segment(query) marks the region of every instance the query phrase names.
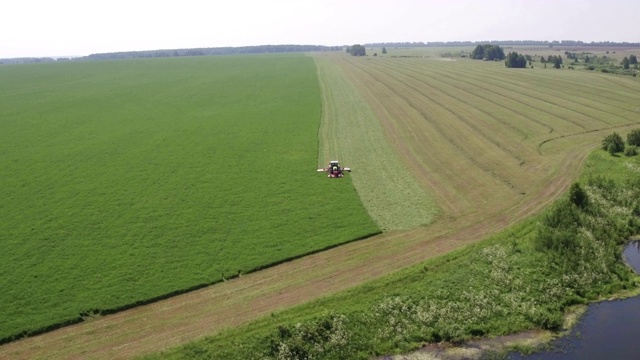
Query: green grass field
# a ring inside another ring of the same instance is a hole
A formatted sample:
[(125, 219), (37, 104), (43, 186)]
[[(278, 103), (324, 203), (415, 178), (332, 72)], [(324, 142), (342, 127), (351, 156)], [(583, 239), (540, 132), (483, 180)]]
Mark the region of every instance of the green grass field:
[(119, 308), (204, 284), (208, 284), (273, 263), (349, 241), (379, 231), (362, 206), (349, 178), (334, 182), (316, 173), (318, 132), (321, 110), (320, 93), (313, 59), (301, 55), (160, 59), (0, 66), (0, 262), (0, 339), (79, 318), (81, 313)]

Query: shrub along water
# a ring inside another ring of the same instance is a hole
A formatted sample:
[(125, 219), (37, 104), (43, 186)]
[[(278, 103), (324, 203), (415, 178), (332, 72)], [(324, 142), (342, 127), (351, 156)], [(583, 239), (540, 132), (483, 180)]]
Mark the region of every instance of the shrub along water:
[[(559, 200), (544, 213), (477, 244), (335, 296), (320, 300), (186, 346), (161, 356), (175, 358), (213, 358), (240, 359), (255, 358), (300, 359), (323, 358), (329, 359), (362, 358), (409, 351), (429, 342), (461, 342), (479, 336), (495, 336), (537, 328), (555, 330), (561, 328), (564, 313), (570, 306), (589, 302), (625, 289), (637, 288), (637, 278), (621, 260), (621, 247), (631, 235), (640, 233), (640, 182), (637, 178), (637, 161), (629, 165), (630, 158), (605, 156), (599, 150), (586, 165), (593, 177), (571, 187), (568, 196)], [(599, 176), (612, 166), (602, 161), (615, 162), (616, 179)], [(631, 180), (620, 180), (625, 172)]]

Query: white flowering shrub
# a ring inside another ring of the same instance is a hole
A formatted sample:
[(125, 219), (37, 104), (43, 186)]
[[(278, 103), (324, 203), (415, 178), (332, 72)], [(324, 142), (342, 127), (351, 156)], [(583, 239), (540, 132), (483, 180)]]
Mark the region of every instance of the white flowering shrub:
[(350, 335), (345, 326), (346, 316), (331, 313), (319, 319), (297, 324), (291, 327), (284, 326), (280, 326), (277, 335), (271, 338), (269, 351), (265, 355), (266, 358), (273, 358), (281, 360), (305, 360), (334, 358), (338, 359), (343, 357), (343, 349), (348, 342)]

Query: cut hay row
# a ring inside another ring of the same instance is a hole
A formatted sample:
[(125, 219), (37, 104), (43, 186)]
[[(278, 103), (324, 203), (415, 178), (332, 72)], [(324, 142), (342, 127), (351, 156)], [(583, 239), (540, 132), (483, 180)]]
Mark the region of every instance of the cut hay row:
[[(540, 131), (539, 126), (543, 127), (549, 132), (553, 132), (553, 128), (547, 124), (539, 120), (534, 116), (535, 112), (524, 104), (517, 106), (519, 104), (512, 104), (512, 106), (503, 106), (504, 99), (497, 99), (492, 94), (493, 89), (479, 87), (480, 83), (470, 88), (469, 83), (462, 80), (458, 76), (453, 76), (444, 68), (441, 73), (434, 67), (425, 71), (412, 64), (400, 62), (394, 65), (397, 71), (410, 75), (415, 76), (416, 72), (420, 75), (424, 75), (422, 79), (436, 81), (436, 86), (443, 91), (448, 87), (459, 97), (464, 99), (467, 103), (479, 111), (483, 111), (487, 116), (495, 118), (496, 121), (513, 131), (519, 133), (525, 138)], [(487, 112), (490, 107), (491, 113)]]
[(318, 75), (323, 96), (323, 109), (321, 125), (319, 133), (319, 166), (323, 166), (331, 159), (338, 159), (354, 169), (350, 176), (366, 209), (382, 230), (406, 230), (431, 223), (436, 215), (437, 209), (433, 200), (419, 184), (400, 160), (386, 141), (383, 131), (372, 112), (338, 67), (331, 65), (325, 57), (316, 55), (315, 59), (318, 70)]
[[(547, 117), (552, 116), (567, 122), (571, 129), (579, 125), (569, 117), (563, 116), (550, 110), (549, 107), (550, 103), (537, 101), (532, 98), (525, 98), (516, 91), (503, 88), (502, 80), (500, 76), (493, 78), (496, 74), (492, 72), (486, 73), (487, 69), (474, 70), (469, 74), (466, 69), (458, 69), (458, 71), (452, 73), (449, 69), (439, 69), (436, 67), (430, 67), (427, 72), (423, 72), (423, 76), (428, 77), (436, 77), (444, 78), (444, 83), (459, 83), (461, 88), (467, 89), (465, 91), (486, 95), (485, 99), (493, 102), (497, 105), (490, 108), (522, 109), (522, 112), (526, 112), (537, 115), (538, 120), (534, 117), (532, 120), (537, 123), (548, 124)], [(561, 125), (555, 124), (556, 128)]]
[[(637, 123), (630, 109), (638, 100), (638, 93), (618, 91), (615, 83), (603, 81), (593, 74), (582, 72), (582, 79), (569, 71), (514, 71), (492, 63), (467, 61), (444, 62), (427, 59), (381, 58), (366, 60), (343, 57), (339, 61), (365, 94), (370, 94), (370, 102), (378, 102), (378, 114), (397, 149), (416, 172), (427, 175), (431, 180), (422, 183), (437, 184), (434, 191), (445, 197), (440, 203), (444, 208), (459, 209), (469, 203), (500, 208), (519, 201), (515, 193), (523, 194), (544, 186), (539, 181), (558, 171), (558, 160), (554, 156), (565, 149), (558, 149), (548, 157), (540, 157), (538, 144), (556, 137), (579, 134), (586, 135), (626, 126)], [(618, 94), (619, 98), (606, 97), (598, 98), (590, 81), (592, 75), (596, 84), (609, 87)], [(583, 94), (572, 89), (578, 87), (580, 80), (587, 85), (589, 92)], [(457, 197), (461, 204), (455, 205), (455, 193), (466, 193), (466, 199)], [(494, 186), (496, 179), (505, 186)]]
[[(572, 121), (577, 122), (578, 126), (588, 126), (590, 121), (609, 123), (607, 119), (611, 116), (633, 120), (629, 115), (633, 115), (630, 100), (636, 98), (632, 91), (619, 92), (619, 85), (630, 80), (626, 78), (619, 78), (619, 84), (603, 83), (598, 92), (585, 92), (580, 85), (572, 80), (576, 72), (561, 70), (551, 71), (537, 70), (511, 71), (494, 65), (481, 71), (468, 67), (460, 68), (460, 75), (473, 79), (481, 83), (485, 82), (494, 86), (496, 90), (504, 89), (524, 99), (534, 101), (546, 106), (557, 116), (558, 110), (567, 109)], [(597, 81), (600, 74), (585, 72), (578, 72), (582, 76), (590, 80), (583, 83), (589, 84), (592, 78)], [(618, 92), (615, 99), (607, 97), (610, 92)], [(578, 122), (580, 118), (587, 119), (585, 123)], [(541, 77), (535, 73), (541, 73), (547, 76)]]
[[(376, 99), (385, 99), (390, 93), (405, 105), (399, 106), (394, 104), (393, 108), (386, 108), (390, 111), (397, 111), (397, 107), (413, 110), (411, 114), (395, 116), (390, 121), (397, 122), (396, 129), (401, 132), (412, 126), (411, 133), (422, 136), (407, 144), (415, 147), (416, 157), (431, 163), (430, 173), (436, 175), (446, 171), (447, 175), (439, 180), (441, 185), (433, 189), (437, 191), (455, 179), (460, 182), (452, 187), (459, 193), (472, 193), (486, 187), (514, 195), (511, 180), (501, 171), (506, 168), (502, 164), (510, 162), (506, 153), (478, 134), (460, 119), (464, 117), (456, 107), (460, 105), (454, 103), (458, 100), (451, 97), (449, 102), (436, 102), (415, 89), (420, 86), (419, 81), (386, 74), (388, 69), (381, 69), (355, 62), (352, 68), (360, 73), (359, 78), (368, 81), (367, 89), (378, 89), (381, 93), (376, 95)], [(470, 206), (475, 203), (482, 203), (481, 199), (477, 199), (465, 206)], [(512, 158), (513, 165), (517, 166), (521, 162)], [(437, 90), (432, 89), (434, 95)]]

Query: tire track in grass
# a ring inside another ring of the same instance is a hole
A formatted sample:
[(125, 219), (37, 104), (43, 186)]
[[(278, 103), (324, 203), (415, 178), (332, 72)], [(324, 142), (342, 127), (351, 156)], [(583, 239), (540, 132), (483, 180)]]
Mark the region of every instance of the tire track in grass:
[(383, 231), (398, 230), (406, 230), (432, 223), (438, 211), (434, 201), (418, 183), (388, 143), (378, 121), (372, 112), (338, 68), (329, 63), (321, 57), (315, 56), (323, 103), (322, 119), (319, 131), (319, 166), (325, 166), (330, 159), (338, 159), (347, 166), (351, 166), (353, 171), (350, 175), (364, 205), (373, 219)]
[[(436, 130), (439, 134), (455, 147), (458, 152), (463, 154), (471, 163), (484, 172), (500, 182), (513, 191), (517, 191), (512, 183), (490, 168), (485, 166), (479, 161), (463, 146), (457, 142), (450, 136), (446, 134), (446, 133), (438, 121), (428, 121), (432, 117), (423, 110), (422, 107), (417, 105), (415, 101), (404, 95), (400, 92), (393, 90), (385, 84), (396, 81), (400, 82), (403, 86), (410, 88), (415, 91), (416, 89), (386, 74), (388, 77), (388, 82), (381, 82), (382, 86), (386, 87), (389, 91), (394, 93), (401, 98), (415, 111), (420, 114), (425, 121), (430, 123)], [(431, 99), (426, 97), (431, 104), (455, 116), (457, 115), (443, 106), (438, 104)], [(376, 77), (370, 72), (360, 67), (360, 70), (372, 77)], [(354, 65), (357, 67), (360, 65)]]

